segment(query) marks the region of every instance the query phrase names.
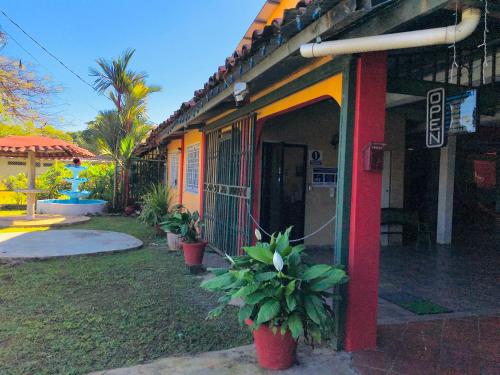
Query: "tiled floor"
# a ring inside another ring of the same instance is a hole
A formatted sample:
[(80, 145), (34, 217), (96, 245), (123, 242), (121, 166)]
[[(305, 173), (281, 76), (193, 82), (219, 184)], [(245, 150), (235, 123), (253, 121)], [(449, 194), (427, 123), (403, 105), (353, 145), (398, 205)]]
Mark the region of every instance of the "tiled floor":
[(370, 374), (439, 375), (443, 374), (484, 375), (500, 375), (500, 316), (490, 316), (488, 317), (472, 317), (460, 319), (444, 319), (422, 322), (412, 322), (404, 324), (390, 325), (380, 325), (378, 332), (378, 347), (376, 351), (364, 351), (353, 353), (353, 366), (361, 375)]
[[(453, 311), (448, 317), (452, 317), (472, 315), (488, 315), (500, 313), (500, 236), (498, 232), (493, 232), (488, 236), (464, 236), (462, 243), (451, 246), (434, 246), (430, 248), (419, 248), (413, 245), (404, 247), (383, 247), (381, 251), (380, 290), (386, 292), (405, 292), (429, 301)], [(438, 318), (446, 315), (434, 316), (418, 316), (387, 301), (379, 298), (379, 324)], [(333, 262), (333, 250), (317, 249), (309, 249), (311, 260), (315, 262)]]
[(413, 246), (405, 247), (390, 247), (382, 248), (381, 255), (381, 277), (380, 288), (386, 291), (403, 291), (428, 300), (457, 312), (475, 312), (500, 311), (500, 245), (496, 239), (484, 244), (455, 245), (451, 247), (443, 246), (436, 246), (430, 249), (418, 249)]

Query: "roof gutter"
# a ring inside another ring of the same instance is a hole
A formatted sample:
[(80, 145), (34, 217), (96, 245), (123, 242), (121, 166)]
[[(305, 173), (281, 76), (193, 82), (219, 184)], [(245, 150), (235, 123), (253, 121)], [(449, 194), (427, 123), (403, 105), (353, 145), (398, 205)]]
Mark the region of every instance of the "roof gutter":
[(462, 19), (460, 23), (452, 26), (405, 32), (339, 40), (305, 44), (300, 47), (300, 52), (302, 56), (307, 58), (346, 54), (399, 49), (420, 47), (436, 45), (449, 44), (462, 41), (473, 33), (480, 21), (481, 15), (481, 10), (474, 8), (469, 8), (462, 11)]

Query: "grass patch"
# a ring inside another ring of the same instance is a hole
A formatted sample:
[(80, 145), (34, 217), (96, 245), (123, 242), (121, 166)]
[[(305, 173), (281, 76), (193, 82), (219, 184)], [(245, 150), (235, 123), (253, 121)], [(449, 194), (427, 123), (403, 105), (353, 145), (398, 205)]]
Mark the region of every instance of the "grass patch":
[[(164, 356), (223, 349), (250, 343), (250, 337), (246, 329), (238, 327), (236, 309), (229, 309), (220, 319), (205, 321), (206, 313), (217, 305), (217, 297), (199, 288), (200, 279), (189, 274), (184, 267), (181, 252), (167, 252), (163, 247), (150, 244), (141, 250), (97, 256), (83, 256), (26, 263), (16, 266), (0, 266), (0, 365), (4, 374), (51, 374), (55, 373), (82, 374), (97, 370), (132, 365)], [(116, 230), (131, 234), (148, 242), (154, 239), (154, 231), (131, 218), (113, 217), (98, 217), (85, 224), (76, 225), (70, 228)]]

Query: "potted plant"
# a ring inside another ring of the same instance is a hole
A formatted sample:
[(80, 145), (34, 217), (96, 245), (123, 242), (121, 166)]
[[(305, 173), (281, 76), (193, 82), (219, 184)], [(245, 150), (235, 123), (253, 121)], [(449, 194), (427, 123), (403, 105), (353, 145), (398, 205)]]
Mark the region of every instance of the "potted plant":
[(309, 344), (326, 338), (333, 329), (333, 311), (326, 299), (338, 297), (333, 292), (334, 286), (347, 282), (346, 272), (340, 267), (325, 264), (311, 265), (303, 263), (304, 245), (291, 246), (289, 239), (290, 229), (271, 237), (270, 242), (261, 242), (260, 232), (256, 231), (257, 242), (255, 246), (243, 248), (246, 254), (238, 257), (227, 257), (231, 262), (230, 269), (212, 269), (216, 276), (201, 285), (204, 289), (225, 294), (218, 300), (222, 303), (208, 314), (210, 318), (219, 316), (226, 305), (234, 298), (241, 298), (244, 302), (239, 311), (239, 322), (248, 324), (253, 334), (259, 365), (265, 368), (275, 370), (289, 368), (294, 364), (297, 341), (302, 334)]
[(189, 266), (197, 266), (202, 265), (204, 251), (207, 243), (200, 239), (200, 235), (202, 223), (198, 211), (191, 213), (188, 209), (183, 213), (187, 215), (187, 222), (181, 226), (182, 247), (184, 254), (185, 264)]
[(189, 213), (185, 211), (183, 205), (177, 205), (172, 211), (168, 213), (164, 222), (160, 223), (161, 229), (167, 233), (167, 240), (168, 246), (170, 250), (181, 250), (181, 241), (182, 237), (181, 232), (183, 227), (184, 227), (188, 224), (190, 217)]
[(160, 224), (165, 218), (169, 211), (173, 199), (173, 195), (169, 187), (163, 184), (152, 185), (152, 186), (148, 192), (142, 197), (142, 209), (138, 219), (146, 224), (154, 227), (159, 235), (165, 233), (160, 229)]

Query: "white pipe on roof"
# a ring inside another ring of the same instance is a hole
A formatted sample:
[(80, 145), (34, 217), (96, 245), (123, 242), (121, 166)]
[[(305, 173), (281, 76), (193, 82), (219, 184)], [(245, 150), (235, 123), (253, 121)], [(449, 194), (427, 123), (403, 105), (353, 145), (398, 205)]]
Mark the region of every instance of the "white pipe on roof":
[(474, 8), (469, 8), (462, 11), (462, 19), (460, 23), (452, 26), (397, 33), (356, 38), (305, 44), (300, 47), (300, 52), (302, 56), (307, 58), (334, 55), (348, 54), (409, 48), (420, 47), (444, 44), (451, 44), (462, 41), (473, 33), (480, 21), (481, 15), (481, 10)]

